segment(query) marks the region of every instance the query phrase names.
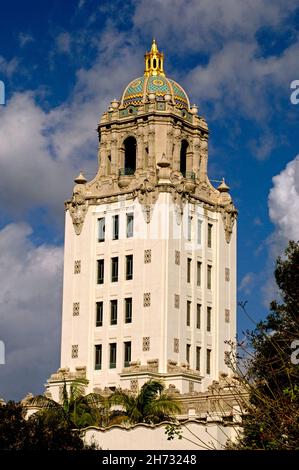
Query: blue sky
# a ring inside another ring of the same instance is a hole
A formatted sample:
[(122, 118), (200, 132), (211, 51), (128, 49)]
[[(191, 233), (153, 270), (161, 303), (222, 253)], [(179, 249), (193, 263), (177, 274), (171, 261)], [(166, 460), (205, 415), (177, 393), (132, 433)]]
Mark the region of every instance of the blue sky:
[[(6, 345), (6, 365), (0, 365), (0, 395), (7, 399), (20, 399), (28, 392), (39, 393), (48, 376), (59, 367), (64, 215), (63, 201), (70, 196), (74, 178), (80, 169), (90, 178), (96, 172), (97, 136), (95, 131), (99, 118), (114, 97), (119, 97), (126, 84), (132, 79), (143, 74), (143, 53), (150, 48), (152, 37), (156, 38), (160, 49), (164, 51), (166, 73), (184, 86), (192, 102), (199, 106), (199, 112), (206, 117), (211, 131), (209, 151), (209, 176), (213, 181), (225, 177), (239, 211), (238, 228), (238, 300), (248, 300), (248, 310), (255, 321), (265, 317), (268, 303), (276, 294), (272, 276), (274, 258), (282, 251), (289, 239), (299, 239), (299, 141), (299, 106), (290, 102), (290, 82), (299, 79), (299, 1), (281, 0), (152, 0), (120, 1), (70, 0), (63, 2), (56, 0), (11, 0), (0, 4), (0, 78), (6, 85), (6, 106), (0, 106), (0, 277), (0, 338)], [(253, 326), (242, 311), (238, 311), (239, 335), (245, 329)]]

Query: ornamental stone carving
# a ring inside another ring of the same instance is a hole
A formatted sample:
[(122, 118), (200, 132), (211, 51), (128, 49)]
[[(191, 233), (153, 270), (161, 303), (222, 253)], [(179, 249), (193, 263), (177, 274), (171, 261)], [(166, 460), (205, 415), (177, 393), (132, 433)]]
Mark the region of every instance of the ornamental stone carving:
[(135, 198), (137, 197), (139, 202), (142, 206), (144, 216), (146, 223), (149, 223), (151, 219), (153, 208), (158, 198), (159, 194), (159, 190), (155, 185), (151, 184), (149, 180), (145, 179), (133, 192), (133, 197)]
[(232, 202), (221, 209), (221, 213), (224, 226), (226, 242), (229, 243), (231, 239), (234, 224), (237, 217), (238, 212), (234, 206)]
[(88, 204), (85, 198), (85, 188), (83, 184), (77, 184), (74, 188), (73, 195), (71, 201), (67, 203), (67, 207), (69, 210), (72, 219), (75, 232), (78, 236), (81, 233), (86, 213), (88, 209)]

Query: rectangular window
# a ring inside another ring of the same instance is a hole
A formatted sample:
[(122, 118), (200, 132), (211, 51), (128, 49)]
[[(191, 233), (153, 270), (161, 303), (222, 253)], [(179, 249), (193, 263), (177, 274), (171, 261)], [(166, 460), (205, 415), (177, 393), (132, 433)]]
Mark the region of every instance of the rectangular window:
[(104, 259), (99, 259), (101, 260), (97, 260), (97, 283), (99, 284), (103, 284), (104, 282)]
[(103, 303), (101, 300), (100, 302), (96, 302), (96, 327), (102, 327), (103, 325)]
[(112, 219), (112, 239), (114, 240), (118, 240), (119, 238), (119, 215), (114, 215)]
[(111, 282), (117, 282), (118, 280), (118, 257), (115, 257), (111, 258)]
[(124, 342), (124, 367), (128, 367), (130, 366), (131, 358), (131, 343), (129, 340), (128, 342)]
[(186, 323), (187, 326), (190, 326), (191, 318), (191, 301), (187, 301), (187, 308)]
[(104, 242), (105, 240), (105, 218), (99, 218), (98, 221), (98, 242)]
[(126, 215), (126, 228), (127, 238), (129, 238), (133, 237), (134, 227), (134, 217), (133, 213), (130, 213)]
[(186, 359), (187, 363), (190, 363), (190, 354), (191, 346), (190, 344), (186, 344)]
[(117, 350), (117, 344), (115, 343), (110, 343), (109, 346), (109, 368), (116, 368), (116, 364)]
[(190, 283), (191, 281), (191, 261), (193, 261), (189, 258), (187, 258), (187, 282)]
[(192, 218), (190, 215), (188, 218), (188, 241), (191, 241), (192, 235)]
[(213, 225), (209, 223), (208, 226), (207, 242), (208, 248), (211, 248), (212, 246), (212, 229)]
[(207, 354), (206, 361), (207, 359), (206, 366), (206, 373), (209, 374), (211, 373), (211, 352), (213, 352), (209, 349), (207, 349)]
[(197, 244), (200, 245), (201, 245), (202, 235), (202, 221), (198, 219), (197, 222)]
[(132, 321), (132, 298), (125, 298), (125, 323), (131, 323)]
[(200, 356), (201, 348), (197, 346), (196, 349), (196, 370), (200, 371)]
[(207, 332), (211, 332), (211, 319), (212, 309), (211, 307), (207, 307)]
[(117, 323), (117, 300), (111, 300), (110, 303), (110, 324), (112, 325), (116, 325)]
[(201, 325), (201, 304), (197, 304), (197, 308), (196, 323), (196, 328), (199, 329), (200, 329)]
[(126, 280), (132, 280), (133, 278), (133, 255), (126, 255)]
[(95, 370), (100, 370), (102, 367), (102, 345), (95, 345)]
[(199, 261), (197, 261), (197, 286), (201, 286), (201, 271), (202, 263)]
[(207, 289), (211, 289), (212, 283), (212, 267), (211, 265), (207, 265)]

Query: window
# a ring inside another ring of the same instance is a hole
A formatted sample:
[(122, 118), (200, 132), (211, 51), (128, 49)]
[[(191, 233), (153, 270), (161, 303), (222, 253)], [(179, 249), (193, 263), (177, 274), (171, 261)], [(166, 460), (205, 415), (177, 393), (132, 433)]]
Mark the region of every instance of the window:
[(97, 261), (97, 283), (99, 284), (103, 284), (104, 282), (104, 259), (101, 259)]
[(191, 346), (190, 344), (186, 344), (186, 360), (189, 364), (190, 362), (190, 354)]
[(126, 280), (132, 280), (133, 278), (133, 255), (126, 255)]
[(136, 169), (136, 139), (133, 137), (129, 137), (125, 139), (124, 144), (124, 153), (125, 151), (124, 160), (124, 165), (125, 175), (133, 175)]
[(198, 245), (201, 245), (202, 233), (202, 222), (199, 218), (197, 221), (197, 241)]
[(100, 302), (96, 302), (96, 327), (102, 327), (103, 325), (103, 303), (101, 300)]
[(201, 348), (197, 346), (196, 349), (196, 370), (200, 371), (200, 356)]
[(188, 216), (188, 241), (191, 241), (192, 231), (192, 217), (190, 216)]
[(211, 332), (211, 317), (212, 309), (211, 307), (207, 307), (207, 332)]
[(133, 237), (134, 227), (134, 215), (131, 213), (127, 214), (126, 215), (126, 224), (127, 238), (129, 238)]
[(186, 324), (188, 326), (190, 326), (191, 309), (191, 301), (187, 301), (187, 309)]
[(208, 225), (208, 229), (207, 244), (210, 249), (212, 246), (212, 224), (209, 223)]
[(211, 373), (211, 352), (213, 352), (209, 349), (207, 349), (207, 354), (206, 361), (207, 359), (206, 366), (206, 373), (209, 374)]
[(112, 219), (112, 239), (114, 240), (118, 240), (119, 238), (119, 215), (114, 215)]
[(211, 289), (212, 279), (212, 267), (211, 265), (207, 265), (207, 289)]
[(117, 300), (111, 300), (110, 303), (110, 324), (112, 325), (116, 325), (117, 323)]
[(191, 281), (191, 261), (193, 261), (189, 258), (187, 258), (187, 282), (190, 283)]
[(109, 346), (109, 368), (116, 368), (116, 364), (117, 348), (117, 344), (115, 343), (110, 343)]
[(104, 242), (105, 240), (105, 218), (99, 218), (98, 221), (98, 242)]
[(199, 261), (197, 261), (197, 286), (201, 286), (201, 271), (202, 263)]
[(196, 328), (199, 329), (200, 329), (201, 325), (201, 304), (197, 304), (197, 308), (196, 321)]
[(114, 257), (112, 258), (111, 259), (111, 281), (113, 282), (117, 282), (118, 280), (118, 257)]
[(181, 144), (180, 155), (180, 171), (185, 177), (187, 166), (187, 155), (188, 141), (186, 140), (182, 140)]
[(132, 321), (132, 298), (125, 298), (125, 323), (131, 323)]
[(131, 343), (129, 340), (128, 342), (124, 342), (124, 367), (129, 367), (131, 360)]
[(95, 345), (95, 370), (100, 370), (102, 367), (102, 345)]

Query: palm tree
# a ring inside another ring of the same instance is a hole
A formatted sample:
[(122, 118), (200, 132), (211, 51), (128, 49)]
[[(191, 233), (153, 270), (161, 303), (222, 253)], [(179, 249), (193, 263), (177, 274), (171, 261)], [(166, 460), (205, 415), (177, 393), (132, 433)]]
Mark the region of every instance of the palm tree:
[(59, 403), (43, 395), (39, 395), (31, 398), (28, 400), (28, 404), (39, 407), (46, 420), (52, 421), (57, 419), (57, 417), (64, 423), (79, 428), (97, 424), (101, 419), (101, 401), (106, 408), (105, 397), (103, 397), (97, 393), (92, 393), (84, 395), (85, 388), (88, 383), (87, 379), (76, 379), (70, 383), (69, 392), (65, 380), (64, 383), (62, 393), (62, 403)]
[(119, 389), (113, 393), (115, 402), (124, 408), (123, 412), (117, 414), (122, 414), (122, 421), (127, 421), (132, 424), (141, 423), (155, 424), (167, 420), (173, 421), (175, 418), (175, 414), (180, 412), (180, 407), (176, 399), (169, 394), (165, 389), (165, 385), (161, 382), (157, 380), (150, 380), (141, 387), (140, 392), (136, 395), (131, 394)]

